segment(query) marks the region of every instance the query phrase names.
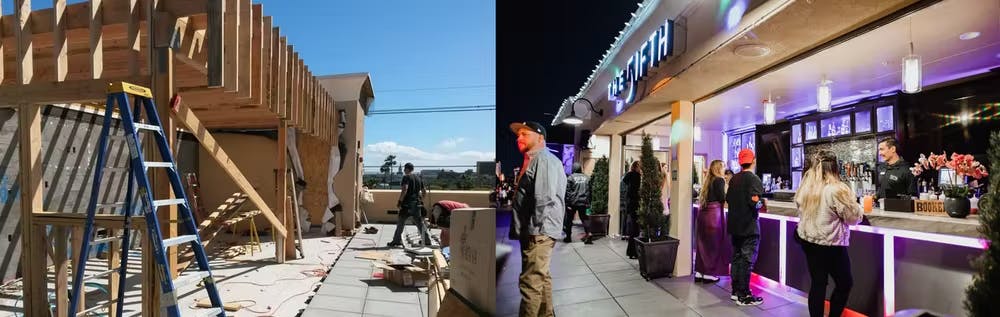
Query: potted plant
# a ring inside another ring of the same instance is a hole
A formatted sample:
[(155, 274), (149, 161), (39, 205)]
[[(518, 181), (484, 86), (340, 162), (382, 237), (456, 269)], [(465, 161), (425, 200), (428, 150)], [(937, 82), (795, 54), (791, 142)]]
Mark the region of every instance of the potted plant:
[(661, 191), (664, 179), (660, 163), (653, 153), (651, 137), (643, 132), (640, 163), (642, 175), (639, 194), (638, 222), (641, 233), (640, 237), (633, 237), (637, 243), (637, 250), (641, 275), (648, 280), (671, 275), (673, 273), (679, 241), (668, 236), (669, 230), (668, 219), (664, 212), (664, 205), (661, 199)]
[(591, 237), (607, 236), (610, 216), (608, 212), (609, 162), (607, 157), (603, 155), (596, 163), (590, 180), (591, 192), (591, 201), (588, 227)]
[(969, 184), (969, 180), (977, 180), (989, 174), (983, 165), (974, 159), (973, 155), (953, 153), (950, 158), (945, 153), (938, 155), (932, 154), (926, 158), (922, 155), (911, 171), (916, 175), (922, 175), (925, 170), (939, 170), (944, 167), (952, 170), (955, 174), (949, 174), (943, 179), (942, 192), (945, 197), (944, 202), (944, 208), (950, 217), (963, 218), (969, 215), (971, 207), (969, 198), (974, 189)]
[[(971, 285), (966, 290), (966, 299), (963, 305), (970, 316), (1000, 316), (1000, 301), (997, 301), (997, 295), (1000, 290), (1000, 248), (996, 247), (1000, 245), (1000, 192), (996, 192), (1000, 187), (1000, 178), (993, 176), (990, 180), (990, 191), (983, 195), (980, 204), (979, 217), (980, 225), (979, 231), (983, 238), (989, 242), (989, 247), (985, 247), (984, 252), (972, 264), (977, 270)], [(991, 136), (989, 158), (992, 165), (990, 171), (995, 174), (1000, 174), (1000, 132), (994, 132)]]

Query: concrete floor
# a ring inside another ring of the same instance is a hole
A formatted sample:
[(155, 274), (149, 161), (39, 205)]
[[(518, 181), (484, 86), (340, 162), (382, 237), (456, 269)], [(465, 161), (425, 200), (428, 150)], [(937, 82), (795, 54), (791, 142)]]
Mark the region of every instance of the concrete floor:
[[(282, 264), (274, 264), (274, 245), (266, 235), (260, 250), (232, 257), (224, 256), (227, 251), (239, 253), (247, 238), (222, 232), (210, 251), (211, 267), (224, 303), (237, 302), (245, 306), (240, 311), (226, 313), (230, 316), (296, 316), (307, 306), (306, 302), (313, 294), (326, 272), (347, 244), (348, 240), (342, 237), (323, 237), (317, 227), (303, 235), (306, 258), (290, 260)], [(136, 259), (129, 266), (126, 288), (124, 316), (139, 316), (141, 307), (140, 268), (137, 252), (131, 259)], [(5, 286), (5, 290), (0, 297), (0, 316), (22, 316), (19, 281)], [(195, 300), (208, 297), (203, 289), (190, 286), (179, 290), (179, 305), (184, 316), (193, 315), (196, 310), (192, 307)], [(98, 288), (88, 287), (86, 299), (91, 305), (108, 299)], [(107, 261), (95, 259), (88, 264), (88, 274), (96, 273), (107, 267)], [(50, 274), (50, 290), (54, 288)]]
[[(551, 271), (553, 282), (553, 299), (556, 316), (685, 316), (694, 317), (725, 316), (729, 317), (750, 316), (808, 316), (807, 306), (799, 298), (754, 286), (754, 293), (764, 298), (764, 303), (759, 306), (738, 306), (729, 299), (731, 289), (728, 277), (715, 284), (694, 283), (693, 277), (663, 278), (647, 281), (640, 277), (637, 260), (629, 260), (625, 255), (626, 242), (616, 238), (601, 238), (591, 245), (586, 245), (579, 241), (583, 233), (581, 224), (577, 220), (572, 243), (557, 242), (552, 254)], [(510, 244), (515, 250), (504, 267), (498, 282), (497, 303), (499, 316), (517, 316), (520, 299), (517, 283), (520, 272), (519, 242), (506, 239), (509, 222), (509, 213), (498, 217), (497, 238)]]
[[(396, 225), (372, 225), (380, 229), (376, 234), (359, 233), (354, 236), (341, 257), (337, 260), (329, 274), (301, 316), (305, 317), (348, 316), (388, 316), (427, 317), (427, 287), (399, 287), (372, 276), (377, 271), (372, 266), (372, 260), (354, 258), (360, 253), (366, 251), (383, 251), (402, 252), (402, 249), (390, 249), (385, 246), (391, 241)], [(405, 227), (403, 236), (406, 247), (412, 246), (418, 239), (416, 227), (411, 225)], [(431, 235), (436, 244), (439, 231), (432, 228)]]

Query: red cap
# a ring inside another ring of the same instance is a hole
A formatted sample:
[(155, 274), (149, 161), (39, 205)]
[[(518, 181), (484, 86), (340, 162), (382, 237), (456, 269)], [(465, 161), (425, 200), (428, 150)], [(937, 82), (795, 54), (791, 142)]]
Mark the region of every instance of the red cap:
[(738, 161), (740, 165), (752, 163), (755, 157), (754, 153), (752, 150), (744, 148), (739, 152), (738, 157)]

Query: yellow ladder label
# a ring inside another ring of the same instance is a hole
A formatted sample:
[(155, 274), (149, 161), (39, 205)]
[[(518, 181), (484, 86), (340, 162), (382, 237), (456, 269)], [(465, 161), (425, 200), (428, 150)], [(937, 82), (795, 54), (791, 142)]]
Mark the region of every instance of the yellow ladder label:
[(151, 90), (148, 88), (141, 86), (125, 82), (118, 82), (114, 83), (110, 83), (108, 89), (108, 93), (119, 93), (123, 92), (128, 94), (140, 96), (148, 98), (153, 98)]

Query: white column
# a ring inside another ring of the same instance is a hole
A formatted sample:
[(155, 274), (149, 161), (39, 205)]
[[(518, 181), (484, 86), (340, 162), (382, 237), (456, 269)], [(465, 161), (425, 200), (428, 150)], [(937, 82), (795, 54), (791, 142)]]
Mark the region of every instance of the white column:
[(670, 166), (671, 172), (668, 176), (671, 182), (670, 191), (671, 202), (670, 207), (671, 220), (670, 225), (670, 236), (680, 240), (675, 265), (674, 276), (686, 276), (692, 273), (692, 243), (693, 239), (692, 216), (692, 185), (693, 147), (693, 124), (694, 114), (693, 103), (689, 101), (676, 101), (671, 104), (671, 162)]
[(620, 196), (620, 190), (623, 165), (623, 147), (622, 142), (623, 140), (621, 135), (612, 135), (610, 139), (609, 165), (608, 198), (608, 203), (609, 225), (608, 235), (614, 237), (621, 234), (620, 230), (620, 202), (622, 198)]

